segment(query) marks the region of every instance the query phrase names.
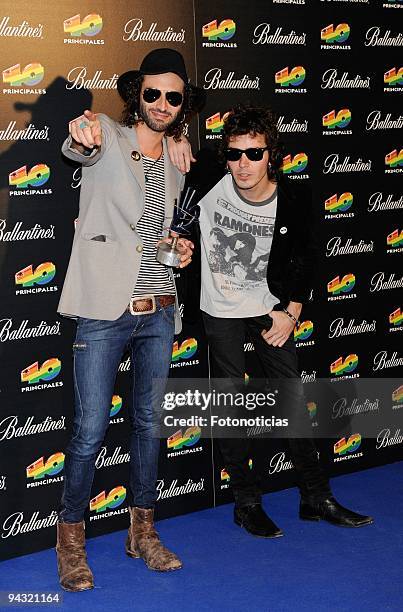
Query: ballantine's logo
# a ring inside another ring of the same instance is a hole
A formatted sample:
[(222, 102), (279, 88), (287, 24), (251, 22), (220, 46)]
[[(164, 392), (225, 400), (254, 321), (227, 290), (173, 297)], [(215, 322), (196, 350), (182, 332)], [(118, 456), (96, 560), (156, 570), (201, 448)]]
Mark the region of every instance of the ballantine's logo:
[(399, 92), (403, 91), (403, 67), (398, 68), (393, 67), (384, 73), (384, 82), (386, 85), (384, 88), (384, 92)]
[(59, 473), (63, 469), (65, 456), (62, 452), (57, 452), (53, 454), (45, 461), (43, 456), (34, 462), (26, 468), (27, 478), (34, 478), (34, 480), (41, 479), (47, 476), (53, 476)]
[(271, 25), (268, 23), (261, 23), (255, 27), (252, 41), (254, 45), (261, 44), (295, 45), (306, 45), (306, 33), (297, 34), (294, 30), (290, 32), (283, 34), (283, 27), (276, 27), (275, 33), (270, 33)]
[(130, 452), (121, 453), (121, 446), (116, 447), (111, 455), (107, 456), (107, 447), (103, 446), (100, 451), (97, 457), (95, 464), (96, 469), (100, 469), (104, 467), (109, 467), (122, 464), (130, 462)]
[(325, 200), (325, 211), (331, 214), (326, 214), (325, 217), (326, 219), (335, 218), (339, 218), (354, 217), (354, 212), (347, 213), (346, 211), (350, 209), (353, 203), (353, 195), (349, 192), (345, 192), (338, 196), (337, 194), (333, 194), (332, 196)]
[(41, 286), (47, 284), (53, 280), (56, 272), (56, 266), (51, 262), (45, 262), (38, 265), (34, 271), (32, 264), (26, 267), (15, 274), (15, 284), (24, 287), (31, 287), (35, 285), (39, 285)]
[(399, 173), (403, 172), (403, 149), (399, 150), (395, 149), (389, 153), (385, 157), (385, 165), (389, 167), (385, 169), (385, 173)]
[(341, 278), (340, 280), (340, 276), (337, 276), (329, 282), (328, 281), (327, 288), (328, 292), (334, 296), (338, 296), (343, 297), (339, 295), (351, 292), (355, 285), (356, 278), (354, 274), (348, 273)]
[(13, 325), (13, 319), (9, 318), (4, 318), (0, 320), (0, 342), (2, 342), (32, 338), (41, 337), (47, 335), (60, 335), (60, 321), (55, 321), (53, 325), (48, 325), (45, 321), (41, 321), (37, 326), (31, 327), (28, 326), (30, 320), (23, 320), (17, 329), (12, 329)]
[(202, 27), (202, 37), (208, 39), (208, 42), (202, 42), (203, 47), (236, 47), (237, 43), (230, 43), (226, 42), (234, 36), (236, 29), (236, 23), (231, 19), (224, 19), (218, 24), (217, 20), (214, 20), (206, 24)]
[(102, 512), (108, 508), (114, 509), (121, 505), (124, 501), (126, 497), (126, 488), (120, 485), (111, 490), (107, 496), (105, 491), (103, 491), (92, 499), (90, 501), (90, 511), (94, 511), (98, 513)]
[(349, 38), (350, 32), (350, 26), (346, 23), (340, 23), (335, 27), (333, 23), (325, 27), (321, 30), (321, 39), (325, 44), (320, 45), (322, 49), (351, 49), (350, 45), (344, 45), (345, 41)]
[(283, 161), (280, 169), (283, 173), (291, 178), (308, 178), (308, 175), (302, 174), (307, 166), (308, 162), (308, 157), (303, 151), (293, 156), (289, 154), (283, 157)]
[(403, 435), (401, 435), (400, 428), (396, 430), (392, 437), (390, 428), (385, 428), (379, 432), (377, 438), (376, 449), (378, 450), (382, 448), (385, 448), (389, 446), (401, 444), (403, 443)]
[(306, 77), (306, 71), (304, 67), (300, 66), (295, 66), (290, 71), (288, 66), (275, 73), (275, 83), (283, 87), (297, 87), (303, 83)]
[(235, 73), (234, 71), (230, 71), (226, 77), (222, 79), (222, 69), (218, 67), (213, 67), (205, 75), (203, 88), (207, 90), (210, 89), (255, 89), (259, 91), (260, 87), (259, 83), (261, 78), (258, 76), (251, 78), (246, 74), (242, 78), (234, 79)]
[[(0, 241), (8, 242), (17, 241), (30, 240), (51, 239), (55, 239), (54, 229), (54, 225), (50, 225), (50, 227), (46, 229), (37, 224), (26, 230), (21, 230), (22, 222), (17, 222), (11, 231), (6, 231), (6, 219), (0, 219)], [(26, 193), (25, 191), (20, 193)]]
[(395, 274), (391, 273), (387, 281), (385, 281), (385, 272), (376, 272), (371, 279), (371, 283), (370, 292), (378, 292), (384, 290), (394, 289), (399, 288), (403, 288), (403, 276), (399, 279), (395, 279)]
[(403, 127), (403, 116), (401, 115), (396, 119), (392, 119), (391, 113), (387, 113), (385, 117), (382, 120), (381, 110), (375, 110), (371, 111), (367, 117), (366, 129), (367, 131), (379, 129), (383, 130), (390, 129), (399, 129)]
[(339, 163), (339, 153), (332, 153), (325, 158), (324, 163), (323, 170), (323, 174), (335, 173), (354, 172), (370, 172), (372, 164), (371, 159), (365, 162), (360, 158), (355, 162), (350, 163), (350, 156), (345, 157), (343, 161)]
[(27, 166), (23, 166), (17, 170), (9, 174), (9, 185), (23, 190), (29, 186), (38, 187), (46, 183), (50, 176), (50, 168), (46, 164), (40, 163), (41, 164), (34, 165), (28, 173), (27, 170)]
[(280, 473), (280, 472), (294, 469), (294, 466), (291, 460), (285, 460), (286, 456), (284, 452), (279, 452), (274, 455), (270, 460), (269, 465), (269, 475), (276, 473)]
[(403, 194), (399, 199), (393, 200), (393, 194), (388, 194), (385, 200), (383, 200), (383, 192), (375, 192), (370, 196), (368, 204), (368, 212), (374, 212), (388, 210), (392, 210), (403, 209)]
[(28, 416), (23, 426), (18, 426), (18, 417), (15, 415), (10, 415), (2, 420), (0, 423), (0, 441), (13, 439), (29, 435), (35, 435), (51, 431), (57, 431), (65, 429), (65, 416), (63, 415), (58, 421), (54, 421), (49, 415), (44, 420), (39, 423), (33, 424), (35, 416)]
[(64, 40), (65, 43), (76, 42), (87, 44), (103, 44), (105, 41), (81, 40), (77, 40), (77, 38), (83, 35), (90, 37), (96, 36), (102, 30), (103, 24), (102, 17), (98, 14), (89, 14), (81, 20), (80, 18), (80, 13), (66, 20), (63, 22), (64, 32), (74, 38)]
[(18, 26), (9, 25), (10, 17), (5, 15), (0, 22), (0, 36), (13, 37), (42, 38), (43, 29), (43, 25), (39, 24), (35, 27), (30, 26), (28, 22), (24, 19), (21, 24), (17, 25)]
[(377, 26), (373, 26), (367, 30), (366, 35), (366, 39), (365, 46), (403, 46), (403, 34), (399, 32), (397, 35), (391, 35), (391, 30), (386, 30), (382, 36), (381, 33), (381, 29)]
[(314, 340), (307, 341), (311, 336), (313, 332), (314, 326), (312, 321), (308, 320), (307, 321), (301, 322), (295, 327), (294, 332), (294, 338), (297, 347), (304, 346), (311, 346), (315, 344)]
[(355, 324), (355, 319), (350, 319), (346, 326), (344, 326), (344, 317), (340, 317), (335, 319), (330, 323), (328, 336), (330, 339), (348, 335), (351, 335), (361, 333), (376, 332), (376, 319), (369, 323), (364, 319), (360, 324)]
[(361, 435), (358, 433), (350, 436), (347, 441), (345, 437), (334, 444), (334, 454), (345, 455), (347, 452), (352, 453), (360, 447), (362, 438), (361, 439)]
[(183, 28), (178, 31), (174, 31), (172, 27), (168, 26), (165, 30), (158, 30), (158, 22), (152, 22), (148, 29), (143, 31), (143, 20), (140, 18), (134, 18), (125, 23), (123, 41), (133, 41), (162, 42), (178, 42), (185, 43), (185, 29)]
[(221, 138), (221, 133), (223, 128), (224, 122), (229, 113), (227, 112), (222, 115), (222, 118), (220, 112), (219, 112), (207, 118), (205, 124), (207, 130), (211, 130), (212, 134), (206, 136), (206, 138), (214, 139), (215, 138)]
[(342, 243), (342, 238), (339, 236), (335, 236), (328, 240), (326, 254), (327, 257), (345, 255), (356, 254), (360, 254), (364, 253), (373, 252), (374, 248), (373, 240), (366, 244), (362, 239), (357, 244), (353, 244), (352, 239), (348, 237), (344, 245)]
[(45, 125), (42, 129), (36, 129), (34, 124), (29, 123), (28, 125), (22, 129), (15, 129), (17, 122), (16, 124), (16, 120), (10, 121), (5, 129), (0, 129), (0, 140), (7, 141), (12, 141), (39, 140), (45, 140), (49, 141), (49, 126)]
[(294, 118), (289, 122), (286, 122), (284, 116), (279, 116), (277, 122), (277, 128), (280, 133), (308, 133), (308, 120), (304, 120), (301, 122)]
[(28, 522), (23, 522), (24, 516), (23, 512), (17, 512), (10, 515), (3, 521), (3, 531), (1, 537), (6, 540), (9, 536), (14, 537), (22, 533), (24, 534), (49, 527), (54, 527), (58, 521), (58, 514), (56, 510), (52, 510), (50, 514), (44, 518), (39, 519), (39, 511), (35, 511), (31, 516)]
[(403, 230), (396, 229), (387, 236), (387, 245), (393, 248), (387, 249), (387, 253), (394, 253), (403, 251)]
[(178, 480), (174, 479), (166, 489), (165, 484), (164, 478), (157, 481), (156, 489), (158, 493), (157, 502), (161, 499), (166, 499), (188, 494), (204, 491), (204, 478), (201, 478), (198, 482), (194, 482), (190, 477), (185, 484), (177, 486)]
[(353, 372), (357, 368), (358, 362), (358, 356), (355, 354), (349, 354), (344, 360), (342, 356), (335, 360), (330, 366), (330, 372), (338, 377)]
[(87, 68), (84, 66), (76, 66), (71, 69), (67, 76), (66, 90), (77, 89), (104, 89), (102, 90), (116, 89), (116, 85), (119, 75), (115, 72), (110, 78), (104, 79), (102, 77), (102, 70), (96, 70), (95, 74), (91, 78), (87, 78)]
[(402, 325), (403, 325), (403, 312), (402, 312), (400, 307), (390, 313), (389, 317), (389, 321), (394, 327), (398, 327)]
[(193, 426), (186, 429), (182, 435), (182, 430), (179, 430), (174, 434), (167, 439), (167, 448), (174, 450), (179, 450), (184, 447), (191, 447), (195, 445), (199, 440), (201, 436), (201, 428), (197, 426)]
[(395, 350), (389, 360), (387, 351), (380, 351), (374, 356), (373, 363), (373, 371), (382, 370), (384, 369), (403, 366), (403, 357), (398, 357), (398, 354)]
[(32, 87), (40, 83), (44, 77), (44, 68), (39, 62), (28, 63), (22, 71), (21, 69), (21, 65), (17, 64), (3, 71), (3, 82), (14, 87), (24, 85)]
[(322, 80), (321, 89), (329, 89), (348, 88), (353, 89), (355, 88), (370, 89), (370, 77), (361, 77), (361, 75), (357, 75), (354, 77), (350, 77), (348, 72), (343, 72), (342, 76), (338, 77), (337, 68), (330, 68), (325, 71), (322, 76)]
[(111, 404), (110, 413), (110, 417), (113, 417), (121, 410), (122, 406), (122, 398), (118, 395), (113, 395)]
[(334, 109), (322, 117), (322, 122), (323, 126), (328, 129), (323, 131), (323, 134), (351, 134), (353, 131), (344, 129), (348, 126), (351, 120), (351, 113), (349, 109), (342, 109), (337, 112), (337, 115)]

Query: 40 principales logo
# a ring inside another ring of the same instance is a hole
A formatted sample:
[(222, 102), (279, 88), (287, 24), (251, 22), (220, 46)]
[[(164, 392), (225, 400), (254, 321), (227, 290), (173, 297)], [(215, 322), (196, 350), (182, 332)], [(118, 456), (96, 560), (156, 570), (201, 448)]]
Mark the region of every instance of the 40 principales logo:
[(344, 358), (341, 356), (333, 362), (330, 366), (330, 372), (336, 377), (331, 379), (332, 381), (341, 380), (352, 378), (359, 378), (359, 373), (352, 374), (356, 369), (358, 365), (359, 358), (356, 354), (352, 353)]
[(4, 70), (2, 74), (3, 78), (3, 82), (7, 87), (3, 87), (3, 94), (26, 94), (41, 95), (46, 94), (46, 89), (37, 89), (35, 86), (39, 84), (44, 78), (44, 67), (38, 62), (27, 63), (22, 69), (20, 64), (18, 63)]
[(352, 134), (352, 131), (345, 128), (350, 124), (352, 115), (350, 109), (345, 108), (338, 111), (332, 110), (323, 116), (322, 123), (325, 129), (322, 133), (325, 135), (348, 135)]
[(386, 167), (385, 172), (386, 174), (401, 173), (403, 172), (403, 149), (399, 150), (395, 149), (389, 153), (385, 157), (385, 163)]
[(56, 266), (51, 262), (46, 262), (39, 264), (34, 270), (32, 263), (15, 274), (15, 284), (19, 287), (16, 291), (16, 295), (20, 295), (36, 293), (51, 292), (57, 291), (57, 286), (48, 286), (53, 279), (56, 273)]
[(290, 179), (308, 179), (309, 175), (304, 172), (308, 164), (308, 156), (304, 152), (300, 152), (293, 156), (289, 154), (283, 157), (283, 161), (280, 169), (284, 175), (288, 175)]
[(9, 174), (10, 196), (35, 195), (48, 195), (52, 194), (52, 189), (38, 189), (48, 181), (51, 173), (48, 164), (40, 163), (33, 166), (28, 170), (26, 165), (23, 166), (14, 171)]
[(403, 92), (403, 67), (392, 67), (384, 73), (384, 92)]
[(103, 25), (102, 17), (98, 14), (89, 14), (81, 20), (80, 13), (74, 16), (65, 20), (63, 24), (65, 34), (70, 34), (70, 38), (64, 38), (64, 44), (95, 44), (100, 45), (104, 44), (104, 40), (98, 39), (93, 39), (93, 37), (97, 36), (102, 29)]
[(334, 462), (336, 462), (358, 458), (363, 456), (362, 452), (358, 453), (356, 452), (361, 445), (362, 437), (361, 439), (361, 434), (357, 433), (352, 435), (347, 439), (344, 437), (334, 444), (334, 454), (339, 456), (334, 458)]
[(351, 218), (354, 217), (354, 212), (348, 212), (352, 206), (353, 202), (353, 197), (352, 193), (348, 192), (343, 192), (339, 197), (337, 193), (331, 196), (325, 200), (325, 210), (327, 214), (325, 214), (325, 219)]
[(206, 24), (202, 28), (202, 38), (208, 40), (203, 40), (202, 47), (237, 47), (237, 43), (228, 41), (233, 38), (236, 31), (236, 23), (231, 19), (223, 19), (219, 24), (217, 20), (214, 20)]
[(291, 70), (288, 66), (275, 73), (275, 85), (276, 83), (275, 93), (284, 94), (282, 93), (302, 94), (307, 92), (306, 88), (302, 88), (301, 86), (304, 82), (306, 77), (306, 69), (302, 66), (294, 66)]
[[(107, 495), (105, 490), (100, 493), (92, 499), (90, 501), (90, 511), (95, 512), (95, 515), (90, 516), (90, 521), (106, 518), (128, 512), (128, 508), (126, 507), (119, 510), (115, 510), (126, 500), (126, 488), (122, 484), (110, 490)], [(109, 508), (110, 512), (106, 512)]]
[(336, 26), (333, 24), (328, 25), (321, 30), (321, 49), (350, 50), (352, 46), (345, 44), (348, 39), (350, 35), (350, 26), (346, 23), (341, 23)]

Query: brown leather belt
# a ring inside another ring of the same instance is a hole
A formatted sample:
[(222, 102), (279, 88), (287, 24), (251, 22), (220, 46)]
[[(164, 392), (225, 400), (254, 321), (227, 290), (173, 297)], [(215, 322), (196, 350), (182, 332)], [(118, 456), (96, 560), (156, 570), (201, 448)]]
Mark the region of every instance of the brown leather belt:
[(135, 298), (131, 298), (127, 310), (129, 312), (133, 315), (150, 314), (155, 313), (157, 306), (157, 302), (161, 307), (165, 308), (165, 307), (175, 303), (175, 295), (148, 295)]

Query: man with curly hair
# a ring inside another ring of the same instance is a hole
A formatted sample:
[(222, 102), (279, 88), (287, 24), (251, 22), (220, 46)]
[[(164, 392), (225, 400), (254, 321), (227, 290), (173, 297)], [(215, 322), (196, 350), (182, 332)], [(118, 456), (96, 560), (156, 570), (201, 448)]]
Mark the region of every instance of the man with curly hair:
[[(291, 457), (297, 474), (301, 496), (300, 517), (307, 520), (324, 520), (337, 525), (355, 527), (370, 524), (373, 518), (355, 513), (341, 506), (332, 495), (328, 480), (319, 463), (316, 448), (310, 436), (310, 426), (298, 366), (293, 331), (299, 319), (303, 303), (309, 300), (316, 253), (311, 227), (311, 204), (309, 191), (291, 184), (281, 177), (280, 168), (282, 157), (274, 113), (270, 109), (247, 105), (238, 105), (225, 118), (219, 158), (207, 150), (200, 151), (187, 180), (189, 185), (197, 185), (200, 206), (201, 308), (209, 345), (212, 378), (221, 380), (225, 388), (244, 389), (245, 363), (244, 345), (248, 336), (252, 340), (265, 377), (281, 389), (283, 405), (295, 426), (289, 441)], [(253, 456), (254, 440), (238, 434), (238, 438), (221, 436), (218, 441), (229, 476), (235, 500), (234, 521), (253, 535), (268, 538), (281, 536), (282, 532), (262, 509), (257, 470), (249, 470), (249, 461)], [(214, 250), (213, 235), (224, 233), (228, 244), (247, 234), (251, 240), (247, 243), (244, 238), (239, 253), (248, 244), (247, 257), (243, 256), (241, 268), (234, 266), (231, 271), (214, 269), (211, 264), (211, 254)]]
[[(69, 264), (58, 310), (62, 314), (77, 318), (77, 333), (73, 348), (74, 364), (75, 413), (72, 438), (66, 450), (64, 487), (57, 529), (57, 556), (61, 586), (68, 591), (77, 591), (94, 588), (93, 576), (85, 557), (84, 516), (90, 500), (96, 458), (108, 427), (115, 380), (122, 354), (127, 347), (130, 351), (133, 393), (129, 416), (131, 424), (129, 501), (130, 523), (125, 552), (132, 558), (142, 557), (150, 569), (164, 571), (180, 569), (182, 565), (178, 557), (161, 544), (153, 522), (160, 441), (159, 434), (160, 408), (170, 365), (174, 333), (180, 333), (181, 322), (172, 270), (156, 261), (157, 244), (171, 220), (183, 177), (170, 161), (164, 136), (180, 137), (186, 121), (201, 108), (204, 98), (203, 91), (189, 83), (183, 58), (180, 53), (171, 49), (155, 49), (144, 58), (139, 70), (132, 70), (121, 75), (116, 86), (125, 104), (122, 120), (117, 122), (104, 115), (87, 111), (69, 124), (70, 135), (63, 144), (63, 155), (82, 164), (80, 211)], [(188, 265), (191, 259), (193, 243), (180, 238), (178, 244), (182, 251), (180, 268)]]

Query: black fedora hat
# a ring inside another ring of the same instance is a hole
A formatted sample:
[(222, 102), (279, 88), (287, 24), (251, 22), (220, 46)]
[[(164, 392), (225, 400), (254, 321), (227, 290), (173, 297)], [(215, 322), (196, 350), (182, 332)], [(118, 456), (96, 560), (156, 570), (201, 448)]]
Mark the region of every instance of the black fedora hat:
[(156, 75), (171, 72), (178, 75), (184, 82), (188, 89), (191, 107), (195, 112), (199, 112), (204, 105), (206, 95), (203, 89), (193, 85), (189, 82), (183, 57), (178, 51), (168, 48), (161, 48), (153, 50), (144, 57), (139, 70), (133, 70), (125, 72), (118, 78), (117, 85), (118, 92), (125, 103), (130, 100), (132, 83), (140, 77), (146, 75)]

